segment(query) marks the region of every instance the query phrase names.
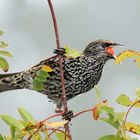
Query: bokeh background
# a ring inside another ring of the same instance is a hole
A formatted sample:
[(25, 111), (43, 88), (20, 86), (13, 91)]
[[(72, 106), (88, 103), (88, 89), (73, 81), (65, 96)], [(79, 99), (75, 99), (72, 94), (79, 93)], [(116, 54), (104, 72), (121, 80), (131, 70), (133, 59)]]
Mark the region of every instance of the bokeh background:
[[(124, 49), (130, 49), (140, 51), (140, 0), (64, 0), (51, 0), (53, 1), (56, 13), (61, 37), (61, 46), (68, 45), (72, 48), (82, 51), (89, 42), (98, 39), (108, 39), (121, 44), (125, 44), (125, 48), (116, 50), (116, 54), (117, 54)], [(49, 8), (46, 0), (0, 0), (0, 29), (6, 33), (0, 38), (2, 40), (6, 40), (10, 46), (9, 51), (13, 54), (13, 58), (8, 59), (10, 64), (10, 68), (9, 72), (13, 72), (25, 70), (42, 60), (47, 58), (52, 55), (52, 52), (55, 47), (55, 38)], [(115, 65), (113, 61), (108, 62), (105, 67), (102, 78), (99, 84), (98, 84), (101, 90), (101, 99), (108, 99), (110, 104), (115, 107), (117, 111), (127, 110), (127, 108), (123, 108), (115, 103), (115, 99), (123, 92), (130, 96), (133, 100), (135, 96), (134, 92), (137, 87), (140, 87), (140, 69), (136, 67), (132, 60), (128, 60), (123, 63), (123, 66), (119, 65)], [(17, 118), (19, 118), (17, 111), (18, 107), (24, 107), (32, 113), (36, 119), (40, 120), (52, 114), (54, 110), (54, 105), (48, 102), (48, 98), (34, 91), (24, 90), (19, 90), (15, 91), (9, 91), (0, 95), (0, 114), (9, 114)], [(93, 121), (91, 114), (88, 113), (73, 120), (71, 129), (74, 140), (97, 139), (101, 136), (108, 134), (112, 134), (116, 131), (112, 127), (102, 122)], [(96, 102), (95, 91), (93, 90), (88, 93), (77, 97), (68, 102), (70, 108), (75, 112), (92, 107)], [(140, 112), (139, 109), (135, 109), (130, 113), (129, 120), (139, 123)], [(0, 132), (5, 134), (9, 133), (7, 126), (0, 120)]]

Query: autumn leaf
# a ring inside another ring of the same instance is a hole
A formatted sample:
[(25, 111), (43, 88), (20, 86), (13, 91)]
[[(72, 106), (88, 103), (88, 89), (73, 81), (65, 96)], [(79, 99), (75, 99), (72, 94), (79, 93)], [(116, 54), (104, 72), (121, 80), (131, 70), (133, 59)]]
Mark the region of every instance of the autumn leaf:
[(54, 122), (47, 122), (49, 121), (44, 122), (45, 125), (49, 127), (53, 127), (54, 128), (63, 126), (69, 121), (65, 120), (67, 121)]
[(98, 120), (102, 112), (103, 114), (104, 112), (108, 114), (114, 115), (114, 109), (112, 107), (108, 106), (106, 99), (105, 101), (97, 103), (93, 108), (92, 112), (93, 114), (93, 118), (96, 120)]
[(122, 105), (125, 106), (130, 106), (131, 105), (131, 101), (130, 101), (129, 97), (124, 94), (121, 94), (116, 100), (117, 103)]
[(126, 130), (133, 133), (140, 135), (140, 125), (135, 123), (130, 122), (126, 122), (125, 127)]
[(123, 61), (128, 58), (133, 58), (134, 60), (134, 61), (139, 68), (140, 66), (140, 53), (133, 50), (127, 50), (122, 52), (116, 57), (115, 62), (115, 64), (119, 64)]
[(43, 66), (42, 66), (41, 70), (48, 72), (52, 72), (54, 70), (49, 66), (45, 65)]
[(92, 113), (93, 113), (93, 117), (96, 121), (99, 117), (100, 113), (98, 109), (98, 105), (97, 105), (93, 108)]
[[(140, 107), (140, 102), (138, 102), (137, 101), (139, 100), (137, 99), (136, 99), (133, 101), (130, 100), (129, 97), (124, 94), (121, 94), (116, 100), (117, 103), (123, 106), (127, 106), (125, 107), (132, 106), (134, 104), (136, 105), (133, 106), (136, 107)], [(138, 103), (135, 104), (135, 102), (136, 102)]]

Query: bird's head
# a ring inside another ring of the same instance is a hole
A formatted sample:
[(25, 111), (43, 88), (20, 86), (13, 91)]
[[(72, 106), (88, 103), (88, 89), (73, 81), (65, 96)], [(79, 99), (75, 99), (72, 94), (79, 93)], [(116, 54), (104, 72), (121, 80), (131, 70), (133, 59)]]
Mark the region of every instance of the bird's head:
[(115, 43), (111, 42), (113, 41), (105, 40), (97, 40), (95, 41), (94, 41), (88, 44), (88, 45), (85, 49), (83, 53), (84, 56), (99, 57), (100, 57), (106, 60), (113, 59), (115, 59), (114, 50), (114, 48), (118, 46), (122, 46), (122, 45)]

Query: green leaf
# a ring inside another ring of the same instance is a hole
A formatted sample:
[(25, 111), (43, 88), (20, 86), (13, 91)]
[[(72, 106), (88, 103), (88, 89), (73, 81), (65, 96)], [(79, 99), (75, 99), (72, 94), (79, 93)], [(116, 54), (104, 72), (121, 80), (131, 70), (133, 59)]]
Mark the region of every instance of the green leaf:
[(46, 135), (44, 139), (45, 140), (54, 140), (52, 138), (48, 138), (48, 135)]
[(7, 48), (8, 46), (8, 44), (4, 41), (0, 41), (0, 48)]
[(15, 126), (11, 126), (10, 129), (12, 138), (16, 137), (15, 136), (15, 132), (16, 132)]
[(125, 112), (118, 112), (120, 113), (115, 113), (114, 117), (114, 121), (123, 121), (124, 115), (125, 117)]
[(0, 36), (4, 34), (4, 32), (0, 30)]
[(29, 122), (27, 122), (23, 120), (18, 120), (18, 122), (20, 122), (24, 127), (28, 126)]
[[(65, 136), (64, 133), (58, 132), (55, 133), (55, 134), (58, 139), (59, 140), (64, 140)], [(68, 140), (68, 137), (66, 137), (66, 140)]]
[(137, 88), (135, 92), (135, 93), (140, 99), (140, 88)]
[(44, 139), (45, 140), (49, 140), (48, 135), (47, 133)]
[(100, 90), (98, 86), (96, 85), (95, 84), (95, 88), (97, 100), (101, 99), (100, 98)]
[(37, 73), (38, 76), (44, 77), (48, 77), (49, 76), (48, 72), (43, 70), (39, 70)]
[(77, 57), (81, 55), (81, 53), (75, 49), (70, 49), (70, 47), (68, 46), (64, 46), (65, 50), (66, 51), (65, 56), (70, 57), (76, 58)]
[(70, 54), (70, 48), (68, 46), (64, 46), (66, 54), (65, 52), (66, 57), (67, 56), (71, 55)]
[(39, 81), (35, 79), (33, 81), (33, 86), (35, 90), (40, 91), (44, 89), (43, 84)]
[(19, 121), (14, 118), (8, 115), (1, 115), (2, 120), (8, 125), (11, 127), (11, 126), (15, 126), (15, 128), (16, 128), (20, 131), (25, 128), (24, 127), (20, 122), (17, 122)]
[(35, 79), (41, 82), (42, 83), (46, 82), (47, 81), (46, 77), (44, 77), (40, 75), (35, 78)]
[[(4, 136), (4, 140), (12, 140), (12, 137), (8, 136)], [(16, 138), (16, 140), (17, 140), (17, 139)]]
[(101, 120), (109, 124), (115, 128), (118, 129), (120, 126), (120, 122), (118, 121), (114, 121), (107, 118), (101, 118)]
[(127, 96), (123, 94), (121, 94), (116, 100), (117, 103), (122, 105), (125, 106), (130, 106), (131, 104), (131, 103), (128, 96)]
[(19, 108), (18, 110), (21, 116), (25, 122), (29, 122), (33, 124), (37, 123), (36, 122), (32, 115), (25, 109), (23, 108)]
[(107, 113), (112, 115), (113, 117), (114, 115), (114, 109), (113, 108), (106, 105), (102, 105), (100, 109), (101, 109), (102, 113), (104, 111)]
[(12, 54), (9, 52), (0, 50), (0, 55), (9, 56), (7, 57), (12, 57)]
[(107, 135), (105, 136), (104, 136), (98, 139), (99, 140), (116, 140), (115, 136), (113, 135)]
[(25, 135), (21, 133), (19, 133), (15, 135), (15, 139), (13, 140), (23, 140), (23, 138)]
[(2, 57), (0, 57), (0, 69), (1, 69), (5, 72), (7, 72), (9, 68), (9, 64), (8, 64), (7, 60), (6, 60)]
[(4, 140), (3, 136), (0, 134), (0, 140)]
[[(138, 99), (136, 99), (133, 101), (130, 100), (129, 97), (123, 94), (122, 94), (117, 98), (116, 102), (121, 105), (129, 107), (128, 106), (132, 106), (133, 104), (135, 104), (134, 107), (140, 107), (140, 102), (138, 102)], [(137, 102), (137, 103), (136, 103)], [(135, 103), (136, 103), (136, 104)]]
[(42, 138), (40, 134), (41, 133), (36, 133), (38, 134), (33, 135), (32, 140), (42, 140)]

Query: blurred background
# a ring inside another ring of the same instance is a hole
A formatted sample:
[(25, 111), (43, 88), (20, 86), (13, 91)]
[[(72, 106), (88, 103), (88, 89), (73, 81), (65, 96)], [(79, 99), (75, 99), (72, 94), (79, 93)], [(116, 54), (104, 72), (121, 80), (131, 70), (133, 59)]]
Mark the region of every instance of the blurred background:
[[(82, 51), (89, 42), (98, 39), (108, 39), (126, 46), (122, 49), (115, 50), (117, 54), (124, 49), (128, 49), (140, 51), (140, 27), (139, 29), (140, 21), (140, 0), (105, 0), (107, 1), (99, 0), (51, 0), (53, 1), (57, 17), (60, 32), (61, 46), (68, 45), (72, 48)], [(45, 59), (53, 55), (51, 51), (56, 47), (52, 21), (48, 5), (46, 0), (0, 0), (0, 29), (4, 31), (5, 33), (0, 39), (7, 41), (10, 47), (9, 50), (13, 55), (14, 57), (9, 59), (10, 67), (9, 72), (15, 72), (25, 70), (29, 68), (43, 59)], [(113, 61), (108, 62), (105, 67), (101, 81), (98, 84), (101, 90), (101, 99), (108, 99), (110, 104), (116, 108), (116, 111), (125, 111), (128, 109), (115, 103), (115, 99), (123, 92), (133, 99), (136, 97), (134, 93), (136, 88), (140, 87), (140, 69), (130, 60), (123, 62), (123, 66), (119, 65), (115, 65)], [(24, 90), (19, 90), (15, 91), (10, 91), (5, 94), (0, 94), (0, 114), (9, 114), (17, 118), (20, 118), (17, 111), (18, 107), (23, 107), (30, 111), (36, 119), (40, 120), (54, 113), (54, 105), (48, 102), (47, 97), (34, 91)], [(73, 120), (72, 123), (71, 129), (74, 140), (84, 140), (88, 138), (97, 140), (101, 136), (115, 133), (115, 129), (103, 122), (93, 121), (91, 114), (88, 113)], [(77, 97), (68, 102), (69, 108), (75, 112), (90, 108), (96, 104), (96, 100), (95, 91), (93, 90), (88, 93)], [(135, 109), (129, 114), (128, 120), (140, 123), (140, 113), (139, 109)], [(0, 133), (7, 134), (9, 133), (8, 127), (0, 120)]]

